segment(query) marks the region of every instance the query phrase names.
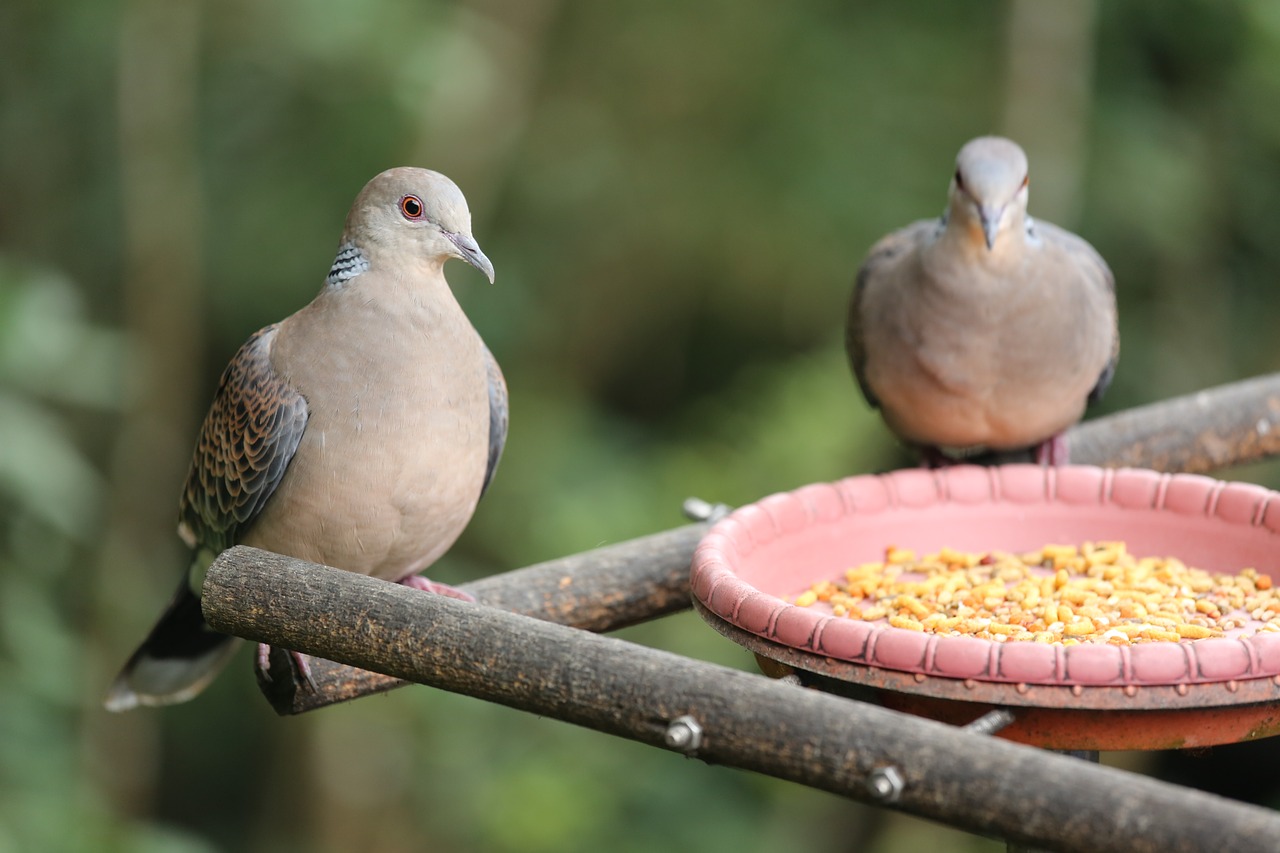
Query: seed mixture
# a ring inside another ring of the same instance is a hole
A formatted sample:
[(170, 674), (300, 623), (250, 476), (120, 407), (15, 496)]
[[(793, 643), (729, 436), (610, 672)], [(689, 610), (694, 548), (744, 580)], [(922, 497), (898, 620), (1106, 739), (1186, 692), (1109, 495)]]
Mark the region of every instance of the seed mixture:
[(1218, 574), (1187, 566), (1177, 558), (1133, 557), (1122, 542), (1086, 542), (1081, 545), (1048, 545), (1038, 551), (1019, 555), (1004, 552), (968, 553), (947, 549), (919, 558), (911, 550), (889, 546), (883, 562), (866, 563), (847, 570), (843, 581), (820, 581), (794, 599), (800, 607), (826, 601), (835, 615), (871, 621), (884, 619), (894, 627), (951, 636), (972, 636), (998, 642), (1023, 641), (1064, 644), (1095, 643), (1127, 644), (1156, 641), (1176, 641), (1280, 631), (1280, 595), (1269, 577), (1249, 567), (1235, 574)]

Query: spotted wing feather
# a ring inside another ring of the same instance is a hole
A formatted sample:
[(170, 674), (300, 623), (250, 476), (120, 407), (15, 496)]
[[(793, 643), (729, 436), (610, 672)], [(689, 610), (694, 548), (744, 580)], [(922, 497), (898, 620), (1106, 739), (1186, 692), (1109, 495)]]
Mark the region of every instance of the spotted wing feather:
[(234, 544), (256, 518), (281, 481), (301, 439), (308, 417), (308, 403), (271, 366), (269, 355), (278, 325), (271, 325), (258, 332), (244, 344), (223, 373), (214, 400), (201, 429), (180, 503), (180, 532), (192, 547), (202, 547), (216, 553)]

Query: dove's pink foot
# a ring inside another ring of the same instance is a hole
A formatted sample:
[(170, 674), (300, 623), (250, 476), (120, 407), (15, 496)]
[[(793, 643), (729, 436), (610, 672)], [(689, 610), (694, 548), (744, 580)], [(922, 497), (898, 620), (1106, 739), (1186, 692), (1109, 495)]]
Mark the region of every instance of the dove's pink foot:
[(1059, 466), (1068, 464), (1070, 455), (1069, 442), (1065, 433), (1058, 433), (1036, 447), (1034, 456), (1036, 464), (1048, 466)]
[[(309, 661), (309, 656), (293, 651), (286, 651), (288, 658), (291, 662), (295, 682), (313, 692), (318, 689), (311, 672)], [(257, 650), (257, 667), (260, 677), (269, 682), (273, 680), (270, 671), (270, 655), (272, 647), (266, 644), (259, 644)]]
[(403, 578), (399, 583), (411, 588), (436, 594), (442, 595), (469, 602), (476, 602), (475, 597), (464, 591), (448, 585), (433, 581), (421, 575), (414, 574)]

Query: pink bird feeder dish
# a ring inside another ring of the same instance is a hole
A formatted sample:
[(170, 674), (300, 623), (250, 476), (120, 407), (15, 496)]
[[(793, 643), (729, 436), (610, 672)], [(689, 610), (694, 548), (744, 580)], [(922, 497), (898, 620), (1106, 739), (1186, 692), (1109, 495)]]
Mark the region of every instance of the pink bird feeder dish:
[(1143, 470), (1013, 465), (989, 468), (964, 466), (934, 470), (911, 469), (808, 486), (742, 507), (714, 525), (696, 549), (690, 577), (696, 608), (713, 627), (768, 661), (815, 675), (818, 686), (875, 697), (889, 707), (958, 724), (969, 723), (995, 708), (1010, 709), (1015, 719), (999, 736), (1048, 748), (1072, 750), (1154, 749), (1206, 746), (1280, 734), (1280, 633), (1251, 632), (1250, 626), (1208, 639), (1070, 645), (941, 635), (839, 616), (822, 602), (805, 608), (789, 603), (819, 580), (840, 580), (851, 566), (883, 560), (888, 545), (930, 554), (944, 548), (980, 553), (1037, 551), (1051, 543), (1122, 541), (1134, 555), (1172, 557), (1206, 571), (1232, 574), (1251, 566), (1261, 578), (1280, 582), (1280, 493), (1254, 485)]

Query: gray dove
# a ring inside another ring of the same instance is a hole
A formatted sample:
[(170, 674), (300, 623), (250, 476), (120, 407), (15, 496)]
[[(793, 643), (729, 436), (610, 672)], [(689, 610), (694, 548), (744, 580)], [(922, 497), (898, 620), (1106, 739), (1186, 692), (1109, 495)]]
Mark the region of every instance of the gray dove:
[(959, 152), (946, 212), (940, 220), (918, 221), (876, 242), (857, 273), (846, 329), (846, 346), (855, 376), (868, 403), (879, 409), (886, 424), (902, 441), (921, 449), (927, 464), (940, 464), (981, 453), (1030, 449), (1039, 463), (1064, 464), (1069, 454), (1063, 432), (1082, 417), (1087, 404), (1100, 398), (1112, 378), (1120, 349), (1113, 277), (1104, 260), (1086, 241), (1062, 228), (1028, 217), (1028, 160), (1019, 145), (1001, 137), (981, 137), (968, 142)]

